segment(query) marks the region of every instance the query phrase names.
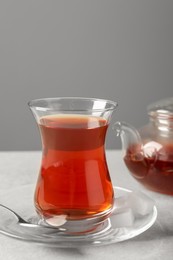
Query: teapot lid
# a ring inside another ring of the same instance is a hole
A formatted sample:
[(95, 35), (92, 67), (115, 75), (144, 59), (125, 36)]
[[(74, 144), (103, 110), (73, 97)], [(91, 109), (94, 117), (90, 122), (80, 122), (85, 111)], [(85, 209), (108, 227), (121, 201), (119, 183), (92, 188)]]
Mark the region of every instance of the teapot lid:
[(173, 97), (170, 98), (164, 99), (163, 99), (151, 104), (147, 107), (148, 113), (149, 115), (153, 116), (157, 116), (168, 117), (172, 119), (173, 117)]

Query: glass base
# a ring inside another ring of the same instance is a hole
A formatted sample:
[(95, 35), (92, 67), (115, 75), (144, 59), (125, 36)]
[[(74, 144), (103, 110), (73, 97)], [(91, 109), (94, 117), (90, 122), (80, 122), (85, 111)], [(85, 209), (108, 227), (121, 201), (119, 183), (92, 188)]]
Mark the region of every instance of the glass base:
[(103, 224), (102, 223), (106, 221), (111, 213), (111, 211), (110, 210), (108, 215), (108, 213), (103, 215), (103, 214), (98, 215), (92, 218), (85, 219), (79, 220), (66, 220), (66, 216), (65, 215), (55, 216), (51, 218), (46, 219), (42, 218), (38, 219), (38, 217), (36, 216), (29, 219), (28, 221), (32, 223), (35, 223), (42, 226), (50, 228), (55, 228), (59, 231), (63, 232), (67, 234), (72, 234), (72, 235), (76, 234), (87, 233), (93, 232), (98, 229), (99, 226)]

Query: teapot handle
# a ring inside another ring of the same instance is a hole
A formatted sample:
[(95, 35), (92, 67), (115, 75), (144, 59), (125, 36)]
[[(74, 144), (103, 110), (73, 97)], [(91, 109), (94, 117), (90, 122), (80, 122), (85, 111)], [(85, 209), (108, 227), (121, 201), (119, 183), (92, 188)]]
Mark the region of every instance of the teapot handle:
[(138, 132), (134, 127), (129, 124), (125, 122), (121, 122), (117, 121), (118, 122), (114, 123), (113, 128), (112, 126), (113, 129), (116, 133), (116, 135), (121, 137), (122, 144), (122, 148), (126, 150), (131, 147), (134, 146), (141, 151), (143, 146), (142, 143), (141, 138)]
[(157, 147), (155, 143), (153, 142), (143, 145), (142, 140), (139, 133), (134, 127), (129, 124), (125, 122), (121, 122), (117, 121), (113, 126), (113, 129), (116, 133), (116, 135), (121, 137), (122, 145), (123, 150), (127, 152), (128, 150), (132, 155), (134, 151), (134, 154), (141, 159), (143, 158), (150, 159), (151, 159), (153, 163), (152, 164), (154, 165), (156, 161), (158, 156)]

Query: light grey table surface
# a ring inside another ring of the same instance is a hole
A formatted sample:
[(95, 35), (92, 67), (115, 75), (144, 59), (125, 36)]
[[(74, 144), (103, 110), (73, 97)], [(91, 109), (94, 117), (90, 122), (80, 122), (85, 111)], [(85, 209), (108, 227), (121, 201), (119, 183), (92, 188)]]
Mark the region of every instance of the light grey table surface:
[[(113, 151), (107, 151), (107, 159), (113, 184), (119, 186), (133, 190), (138, 190), (142, 191), (154, 199), (158, 210), (158, 217), (154, 225), (148, 230), (142, 234), (130, 240), (105, 246), (80, 248), (73, 249), (67, 248), (49, 248), (49, 247), (21, 241), (4, 235), (0, 233), (0, 260), (30, 260), (47, 259), (51, 260), (64, 259), (92, 259), (96, 260), (104, 259), (108, 260), (111, 259), (122, 260), (120, 259), (137, 260), (163, 259), (172, 260), (173, 258), (173, 197), (159, 194), (146, 190), (133, 179), (128, 172), (122, 160), (122, 155), (120, 151), (111, 150)], [(3, 197), (5, 198), (8, 193), (12, 192), (17, 197), (17, 193), (21, 187), (24, 188), (35, 183), (37, 178), (40, 165), (41, 156), (41, 152), (0, 152), (0, 203), (3, 203)]]

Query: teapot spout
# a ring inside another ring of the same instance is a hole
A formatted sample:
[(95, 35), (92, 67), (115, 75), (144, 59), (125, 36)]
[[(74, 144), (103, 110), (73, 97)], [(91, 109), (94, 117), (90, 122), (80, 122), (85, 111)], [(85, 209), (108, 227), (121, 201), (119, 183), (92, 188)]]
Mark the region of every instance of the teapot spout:
[(116, 134), (116, 135), (121, 137), (122, 147), (125, 151), (126, 150), (130, 148), (134, 147), (140, 150), (141, 152), (142, 146), (142, 141), (140, 136), (138, 132), (134, 127), (129, 124), (125, 122), (116, 122), (113, 126), (113, 130), (115, 130)]

